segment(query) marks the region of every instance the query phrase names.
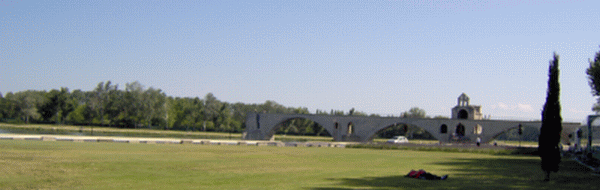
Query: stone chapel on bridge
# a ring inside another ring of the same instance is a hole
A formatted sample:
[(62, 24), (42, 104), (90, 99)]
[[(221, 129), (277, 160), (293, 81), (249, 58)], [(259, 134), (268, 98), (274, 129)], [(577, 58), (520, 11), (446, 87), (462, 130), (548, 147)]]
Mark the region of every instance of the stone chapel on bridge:
[(479, 105), (470, 105), (470, 98), (464, 93), (462, 93), (458, 98), (457, 104), (458, 105), (453, 108), (452, 109), (452, 119), (460, 119), (475, 120), (479, 120), (483, 119), (481, 111), (481, 106)]

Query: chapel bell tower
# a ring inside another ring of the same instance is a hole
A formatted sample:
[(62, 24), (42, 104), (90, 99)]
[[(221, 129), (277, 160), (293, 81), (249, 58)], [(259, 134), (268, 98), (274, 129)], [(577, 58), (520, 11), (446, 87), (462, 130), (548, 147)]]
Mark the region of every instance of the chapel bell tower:
[(477, 105), (470, 105), (470, 98), (464, 93), (463, 93), (458, 97), (457, 102), (457, 106), (455, 106), (452, 110), (452, 119), (457, 119), (476, 120), (480, 120), (482, 119), (481, 106)]

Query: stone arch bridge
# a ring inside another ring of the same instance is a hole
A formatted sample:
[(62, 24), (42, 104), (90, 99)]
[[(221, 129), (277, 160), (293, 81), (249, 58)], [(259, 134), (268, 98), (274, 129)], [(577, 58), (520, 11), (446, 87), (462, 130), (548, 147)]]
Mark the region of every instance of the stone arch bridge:
[[(463, 141), (471, 142), (475, 142), (477, 137), (481, 138), (483, 142), (488, 142), (492, 140), (500, 134), (509, 130), (516, 128), (520, 125), (524, 127), (533, 127), (539, 130), (542, 122), (520, 121), (488, 120), (446, 119), (423, 119), (391, 117), (340, 116), (299, 114), (281, 114), (259, 113), (248, 113), (245, 124), (247, 128), (243, 135), (243, 139), (250, 140), (271, 140), (280, 124), (288, 120), (301, 118), (311, 120), (319, 124), (332, 135), (334, 141), (368, 142), (372, 140), (377, 132), (397, 124), (405, 124), (419, 127), (430, 133), (434, 137), (441, 142), (450, 142), (452, 135), (456, 133), (461, 134)], [(568, 135), (573, 133), (576, 129), (580, 127), (580, 123), (570, 123), (564, 122), (563, 127), (562, 136), (563, 142), (569, 142)]]

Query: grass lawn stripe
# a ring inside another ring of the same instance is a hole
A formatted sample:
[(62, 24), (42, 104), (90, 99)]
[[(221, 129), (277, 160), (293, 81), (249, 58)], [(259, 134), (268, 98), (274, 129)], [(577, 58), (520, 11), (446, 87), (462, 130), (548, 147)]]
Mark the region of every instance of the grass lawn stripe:
[[(518, 156), (504, 156), (472, 153), (359, 149), (301, 147), (218, 146), (185, 144), (138, 144), (116, 143), (90, 143), (49, 141), (0, 140), (0, 189), (442, 189), (595, 189), (599, 186), (598, 177), (590, 175), (588, 169), (568, 160), (562, 161), (559, 173), (553, 174), (551, 182), (542, 182), (543, 176), (540, 169), (538, 157)], [(449, 174), (450, 178), (445, 181), (427, 181), (402, 177), (412, 169), (424, 169), (438, 175)]]

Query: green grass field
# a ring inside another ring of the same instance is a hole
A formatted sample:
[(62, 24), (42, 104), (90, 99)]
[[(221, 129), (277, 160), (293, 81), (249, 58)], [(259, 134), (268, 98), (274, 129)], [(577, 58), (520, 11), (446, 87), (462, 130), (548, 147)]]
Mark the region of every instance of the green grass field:
[[(598, 189), (600, 177), (591, 175), (587, 168), (583, 167), (572, 161), (564, 160), (557, 174), (552, 175), (553, 181), (542, 182), (543, 176), (540, 170), (538, 157), (514, 156), (498, 156), (485, 154), (411, 151), (407, 150), (382, 150), (304, 147), (222, 146), (186, 144), (139, 144), (117, 143), (89, 143), (46, 141), (0, 140), (0, 189), (318, 189), (449, 189)], [(444, 181), (427, 181), (402, 177), (412, 169), (424, 169), (438, 175), (449, 174), (449, 179)]]

